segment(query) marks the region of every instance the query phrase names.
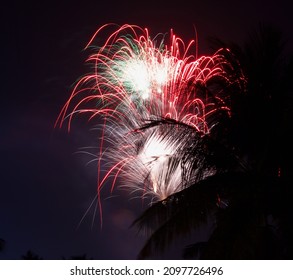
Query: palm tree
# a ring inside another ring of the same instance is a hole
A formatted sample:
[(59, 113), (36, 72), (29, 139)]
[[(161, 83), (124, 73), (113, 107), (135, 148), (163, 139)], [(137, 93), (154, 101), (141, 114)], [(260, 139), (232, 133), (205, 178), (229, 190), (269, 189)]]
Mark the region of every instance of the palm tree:
[(289, 154), (291, 150), (292, 130), (291, 118), (292, 100), (292, 56), (286, 59), (283, 52), (284, 46), (281, 32), (270, 26), (260, 25), (258, 30), (252, 32), (250, 38), (243, 48), (233, 44), (228, 46), (219, 40), (213, 40), (221, 47), (227, 48), (227, 60), (233, 58), (232, 62), (239, 61), (241, 66), (239, 73), (243, 71), (247, 79), (247, 86), (244, 93), (231, 95), (232, 118), (222, 120), (222, 124), (216, 132), (203, 140), (192, 152), (187, 152), (197, 162), (198, 153), (195, 149), (201, 149), (206, 164), (215, 166), (220, 172), (191, 184), (188, 188), (153, 205), (142, 214), (133, 224), (141, 231), (148, 231), (149, 237), (138, 258), (151, 258), (157, 253), (163, 252), (175, 239), (212, 220), (214, 229), (207, 242), (190, 245), (185, 251), (185, 256), (199, 256), (205, 259), (290, 259), (293, 255), (293, 216), (288, 208), (292, 194), (290, 184), (292, 177), (292, 165), (288, 164), (290, 159)]
[[(170, 172), (172, 172), (172, 167), (177, 165), (174, 161), (185, 161), (192, 162), (191, 166), (184, 170), (186, 177), (196, 182), (190, 186), (190, 182), (186, 182), (189, 187), (168, 197), (164, 200), (154, 204), (148, 209), (137, 219), (132, 223), (141, 231), (145, 231), (150, 233), (150, 238), (145, 245), (139, 254), (139, 258), (147, 258), (153, 255), (157, 251), (163, 252), (174, 239), (189, 232), (194, 228), (198, 227), (204, 223), (208, 223), (210, 217), (216, 213), (218, 208), (226, 208), (229, 196), (230, 188), (235, 186), (236, 181), (227, 182), (227, 171), (231, 172), (230, 176), (235, 173), (246, 170), (247, 166), (242, 160), (237, 157), (235, 153), (224, 145), (218, 138), (223, 136), (224, 132), (219, 128), (209, 135), (203, 135), (200, 133), (194, 133), (194, 128), (175, 120), (165, 119), (166, 120), (152, 121), (142, 129), (148, 129), (155, 126), (172, 126), (174, 127), (166, 130), (165, 138), (174, 137), (174, 131), (179, 132), (180, 135), (175, 135), (184, 139), (180, 150), (175, 153), (174, 160), (170, 162)], [(215, 175), (205, 178), (207, 170), (211, 170)], [(219, 184), (221, 179), (225, 181)]]

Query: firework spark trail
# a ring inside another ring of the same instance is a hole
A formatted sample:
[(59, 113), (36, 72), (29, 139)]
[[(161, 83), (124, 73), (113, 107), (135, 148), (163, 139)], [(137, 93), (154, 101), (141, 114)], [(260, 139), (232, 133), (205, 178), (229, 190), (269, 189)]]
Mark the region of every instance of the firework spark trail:
[[(149, 35), (149, 31), (134, 25), (125, 25), (118, 28), (108, 36), (103, 45), (99, 48), (94, 49), (94, 53), (87, 60), (93, 67), (93, 73), (87, 75), (80, 79), (60, 114), (57, 122), (61, 126), (68, 118), (68, 130), (75, 115), (81, 113), (89, 114), (89, 120), (97, 117), (104, 118), (104, 122), (98, 158), (98, 194), (108, 179), (113, 178), (112, 189), (116, 183), (118, 176), (123, 178), (123, 185), (132, 191), (140, 190), (145, 195), (150, 195), (154, 199), (164, 199), (168, 196), (186, 187), (183, 181), (193, 180), (196, 171), (185, 173), (195, 165), (179, 155), (181, 150), (192, 138), (193, 143), (201, 143), (197, 139), (210, 133), (211, 128), (215, 125), (215, 115), (219, 110), (229, 113), (229, 105), (226, 101), (225, 92), (217, 87), (219, 80), (228, 83), (232, 83), (226, 69), (232, 68), (219, 49), (213, 56), (203, 56), (199, 58), (189, 54), (195, 41), (190, 41), (187, 45), (171, 31), (169, 45), (165, 43), (165, 35), (159, 34), (153, 40)], [(105, 25), (99, 29), (90, 41), (87, 48), (93, 44), (95, 38), (111, 26)], [(158, 122), (162, 120), (171, 120), (175, 123), (162, 122), (157, 126), (147, 127), (149, 122)], [(105, 166), (106, 161), (109, 167), (103, 178), (100, 178), (101, 166)], [(202, 178), (213, 173), (215, 169), (211, 168), (202, 172)]]

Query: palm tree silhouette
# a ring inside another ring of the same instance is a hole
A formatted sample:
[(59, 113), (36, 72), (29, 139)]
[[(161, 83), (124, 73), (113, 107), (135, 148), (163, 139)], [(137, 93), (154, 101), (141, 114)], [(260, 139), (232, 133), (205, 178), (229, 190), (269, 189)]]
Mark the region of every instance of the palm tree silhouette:
[[(241, 94), (231, 94), (232, 118), (221, 118), (221, 125), (190, 152), (182, 148), (182, 152), (194, 157), (196, 163), (199, 149), (206, 165), (215, 166), (220, 172), (191, 184), (188, 188), (153, 205), (132, 223), (138, 230), (149, 232), (149, 238), (139, 254), (138, 258), (150, 258), (164, 251), (178, 237), (186, 234), (203, 224), (212, 222), (213, 230), (207, 241), (189, 245), (184, 252), (185, 257), (197, 257), (205, 259), (289, 259), (293, 257), (293, 216), (288, 208), (292, 194), (292, 166), (290, 160), (292, 137), (292, 83), (292, 55), (287, 58), (284, 54), (284, 43), (281, 32), (271, 26), (262, 25), (252, 32), (248, 41), (241, 47), (235, 44), (225, 44), (217, 39), (213, 39), (213, 44), (227, 49), (227, 58), (235, 65), (236, 73), (244, 72), (247, 82), (246, 90)], [(237, 68), (236, 60), (240, 62), (241, 67)]]

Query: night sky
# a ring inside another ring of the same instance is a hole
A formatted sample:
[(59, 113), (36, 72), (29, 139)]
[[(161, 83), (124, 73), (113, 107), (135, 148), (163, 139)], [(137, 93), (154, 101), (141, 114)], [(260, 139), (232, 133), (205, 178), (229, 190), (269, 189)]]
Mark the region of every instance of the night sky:
[[(73, 125), (72, 131), (68, 133), (65, 128), (55, 130), (54, 123), (62, 107), (69, 96), (74, 82), (88, 70), (83, 63), (87, 56), (82, 50), (99, 26), (111, 22), (121, 24), (127, 23), (149, 28), (151, 33), (166, 32), (173, 28), (176, 34), (186, 40), (194, 39), (194, 25), (199, 35), (199, 54), (209, 54), (207, 38), (214, 35), (225, 41), (243, 42), (248, 31), (260, 22), (269, 22), (280, 28), (292, 47), (292, 5), (288, 0), (272, 1), (247, 0), (243, 1), (186, 1), (194, 4), (182, 4), (185, 2), (155, 1), (136, 2), (118, 1), (54, 1), (10, 1), (1, 5), (1, 65), (0, 138), (1, 171), (0, 214), (0, 237), (6, 241), (5, 248), (0, 254), (0, 259), (20, 259), (29, 249), (45, 259), (60, 259), (85, 254), (88, 258), (101, 259), (135, 259), (145, 240), (143, 236), (137, 236), (135, 229), (129, 229), (130, 224), (144, 209), (139, 199), (131, 200), (127, 193), (119, 191), (113, 193), (113, 197), (103, 201), (104, 220), (102, 230), (98, 216), (92, 224), (94, 212), (90, 211), (79, 227), (79, 222), (96, 195), (96, 181), (97, 175), (95, 163), (87, 164), (92, 158), (77, 152), (88, 146), (94, 146), (98, 136), (96, 131), (91, 131), (92, 124), (87, 124), (85, 120), (77, 120)], [(177, 256), (173, 251), (172, 257)]]

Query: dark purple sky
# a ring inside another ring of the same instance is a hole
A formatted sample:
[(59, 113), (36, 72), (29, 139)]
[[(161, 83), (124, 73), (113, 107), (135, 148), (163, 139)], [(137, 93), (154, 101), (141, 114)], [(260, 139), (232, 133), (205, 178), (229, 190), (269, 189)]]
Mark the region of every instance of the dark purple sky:
[(273, 1), (193, 1), (193, 4), (182, 4), (178, 2), (147, 1), (143, 2), (123, 1), (92, 1), (83, 0), (76, 4), (72, 1), (35, 1), (11, 1), (1, 6), (1, 68), (2, 74), (0, 124), (1, 185), (0, 202), (0, 237), (7, 241), (4, 252), (0, 253), (0, 259), (17, 259), (29, 249), (46, 259), (58, 259), (86, 253), (88, 257), (99, 259), (135, 259), (139, 249), (143, 244), (145, 238), (136, 236), (135, 231), (128, 228), (132, 221), (142, 210), (140, 200), (130, 200), (126, 193), (114, 192), (114, 197), (103, 202), (104, 214), (104, 225), (101, 231), (98, 218), (91, 227), (92, 211), (86, 218), (78, 229), (76, 229), (81, 218), (95, 196), (96, 180), (96, 168), (94, 164), (86, 165), (91, 158), (76, 153), (81, 147), (94, 145), (97, 135), (89, 130), (91, 127), (80, 121), (75, 124), (70, 135), (64, 130), (54, 129), (54, 123), (60, 110), (70, 93), (72, 84), (87, 70), (84, 65), (85, 54), (81, 51), (98, 27), (108, 22), (137, 24), (150, 29), (151, 33), (166, 32), (173, 28), (177, 35), (187, 40), (194, 39), (194, 25), (197, 29), (199, 36), (199, 54), (206, 54), (209, 50), (206, 40), (207, 36), (217, 36), (223, 40), (241, 43), (251, 27), (255, 27), (260, 22), (271, 22), (280, 28), (289, 39), (292, 32), (292, 5), (287, 0)]

